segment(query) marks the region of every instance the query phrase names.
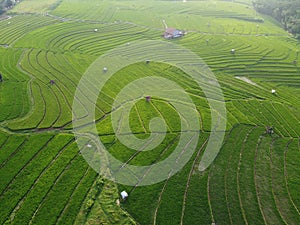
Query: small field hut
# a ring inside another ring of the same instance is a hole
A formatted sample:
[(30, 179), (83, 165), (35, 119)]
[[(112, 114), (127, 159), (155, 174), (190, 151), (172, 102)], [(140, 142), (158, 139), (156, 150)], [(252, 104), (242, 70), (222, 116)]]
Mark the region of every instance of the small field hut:
[(122, 200), (124, 200), (128, 197), (128, 193), (125, 191), (123, 191), (119, 194), (121, 194)]
[(175, 28), (166, 28), (163, 36), (164, 36), (165, 39), (170, 39), (182, 37), (184, 34), (184, 32)]

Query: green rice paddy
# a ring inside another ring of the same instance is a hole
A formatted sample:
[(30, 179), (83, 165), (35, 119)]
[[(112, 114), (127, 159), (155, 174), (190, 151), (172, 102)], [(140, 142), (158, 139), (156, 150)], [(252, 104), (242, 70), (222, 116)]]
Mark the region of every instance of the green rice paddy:
[[(250, 0), (236, 1), (186, 1), (90, 0), (82, 1), (76, 0), (44, 1), (24, 0), (9, 12), (10, 18), (0, 19), (0, 72), (4, 78), (0, 85), (0, 224), (64, 224), (152, 224), (161, 225), (172, 224), (202, 225), (215, 223), (220, 224), (300, 224), (300, 59), (300, 42), (294, 39), (270, 18), (257, 14), (252, 7)], [(124, 86), (140, 78), (151, 77), (162, 77), (175, 82), (183, 88), (193, 101), (199, 114), (200, 127), (196, 151), (182, 170), (162, 182), (148, 186), (126, 186), (109, 181), (98, 175), (82, 157), (72, 131), (72, 106), (77, 85), (87, 69), (99, 56), (121, 45), (141, 40), (158, 40), (175, 43), (189, 49), (203, 59), (217, 77), (224, 95), (227, 112), (226, 134), (223, 145), (215, 161), (206, 171), (200, 172), (198, 168), (211, 131), (211, 110), (205, 95), (192, 78), (176, 67), (158, 62), (136, 63), (126, 67), (114, 74), (105, 85), (95, 104), (96, 125), (100, 139), (110, 153), (123, 162), (135, 165), (149, 165), (166, 159), (177, 146), (181, 134), (180, 117), (168, 101), (157, 97), (148, 102), (141, 100), (136, 103), (129, 114), (131, 131), (139, 138), (150, 137), (149, 123), (153, 117), (161, 117), (167, 125), (167, 132), (162, 143), (151, 151), (137, 152), (124, 145), (115, 135), (111, 122), (112, 106), (117, 95)], [(161, 20), (166, 20), (167, 25), (188, 32), (182, 39), (163, 40), (164, 25)], [(116, 202), (122, 189), (129, 193), (129, 198), (118, 206)], [(265, 126), (274, 126), (274, 134), (266, 134)], [(231, 49), (235, 49), (235, 54), (231, 54)]]

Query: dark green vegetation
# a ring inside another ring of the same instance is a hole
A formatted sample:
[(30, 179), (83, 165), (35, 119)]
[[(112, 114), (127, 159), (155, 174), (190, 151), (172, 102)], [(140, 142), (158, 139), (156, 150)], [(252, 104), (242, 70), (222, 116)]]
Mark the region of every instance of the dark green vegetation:
[(293, 34), (299, 39), (300, 39), (300, 2), (296, 0), (255, 0), (254, 2), (254, 6), (257, 11), (271, 16), (273, 17), (283, 25), (284, 29), (288, 30), (289, 32)]
[[(250, 1), (245, 0), (237, 2), (219, 1), (132, 1), (64, 0), (60, 2), (50, 1), (24, 1), (13, 9), (14, 17), (0, 21), (0, 73), (4, 76), (0, 86), (0, 224), (136, 224), (210, 224), (214, 222), (221, 224), (300, 224), (300, 146), (300, 69), (299, 42), (267, 18), (255, 12)], [(165, 159), (176, 147), (180, 134), (180, 117), (168, 102), (159, 98), (153, 98), (151, 102), (138, 101), (130, 113), (130, 124), (133, 132), (142, 138), (149, 136), (149, 121), (154, 117), (162, 117), (166, 122), (168, 132), (163, 142), (153, 150), (139, 154), (125, 146), (116, 139), (110, 121), (111, 105), (122, 87), (139, 78), (149, 76), (161, 76), (176, 82), (189, 94), (196, 106), (201, 124), (198, 145), (192, 158), (181, 171), (161, 183), (144, 187), (129, 187), (115, 184), (98, 176), (82, 157), (72, 134), (72, 117), (71, 110), (74, 94), (79, 80), (91, 63), (98, 57), (117, 46), (139, 40), (161, 40), (163, 29), (162, 19), (166, 19), (168, 25), (189, 32), (184, 38), (171, 41), (187, 48), (199, 55), (210, 67), (217, 77), (224, 93), (227, 110), (227, 128), (224, 144), (215, 162), (205, 171), (200, 174), (198, 167), (210, 133), (210, 109), (203, 93), (190, 77), (177, 68), (161, 63), (138, 63), (127, 67), (115, 74), (106, 84), (98, 99), (96, 107), (96, 120), (100, 138), (110, 152), (122, 161), (138, 165), (146, 165)], [(119, 207), (115, 202), (120, 191), (126, 189), (130, 198)], [(275, 133), (271, 135), (265, 133), (265, 126), (274, 126)], [(235, 48), (235, 55), (229, 52)], [(270, 93), (272, 89), (276, 90), (275, 94)]]
[(0, 3), (0, 15), (4, 13), (4, 12), (15, 5), (15, 0), (1, 0)]

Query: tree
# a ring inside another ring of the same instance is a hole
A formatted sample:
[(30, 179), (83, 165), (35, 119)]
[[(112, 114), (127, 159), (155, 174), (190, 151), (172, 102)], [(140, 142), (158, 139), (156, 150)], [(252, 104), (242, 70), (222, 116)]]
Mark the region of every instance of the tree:
[(5, 11), (2, 5), (0, 5), (0, 15), (4, 13)]
[(0, 15), (4, 13), (5, 12), (4, 7), (4, 0), (0, 0)]
[(8, 8), (14, 5), (14, 1), (10, 0), (6, 0), (4, 5), (6, 5), (4, 6)]
[(272, 16), (274, 18), (281, 23), (285, 30), (289, 31), (291, 33), (296, 37), (300, 37), (299, 21), (300, 19), (300, 1), (298, 0), (255, 0), (253, 3), (254, 8), (259, 12), (265, 14)]

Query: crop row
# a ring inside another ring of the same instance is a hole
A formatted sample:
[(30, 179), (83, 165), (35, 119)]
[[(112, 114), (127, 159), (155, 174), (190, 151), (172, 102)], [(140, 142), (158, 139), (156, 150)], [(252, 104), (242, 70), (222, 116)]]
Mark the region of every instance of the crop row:
[(56, 20), (47, 17), (35, 15), (19, 15), (13, 17), (9, 19), (0, 21), (0, 44), (6, 45), (10, 45), (12, 44), (26, 34), (37, 28), (46, 26), (56, 22)]
[(62, 53), (68, 51), (76, 52), (81, 54), (100, 55), (104, 52), (119, 45), (134, 41), (134, 40), (143, 39), (157, 35), (157, 32), (150, 32), (148, 28), (141, 27), (128, 23), (123, 24), (119, 23), (102, 24), (96, 23), (83, 23), (71, 21), (72, 22), (62, 22), (34, 30), (26, 35), (15, 44), (16, 47), (31, 48), (31, 47), (44, 49)]
[[(284, 222), (288, 224), (295, 224), (299, 223), (299, 212), (292, 200), (290, 190), (285, 186), (284, 157), (284, 153), (287, 147), (288, 139), (278, 139), (276, 140), (266, 136), (262, 136), (264, 130), (261, 128), (252, 128), (243, 126), (239, 126), (231, 132), (215, 162), (210, 171), (209, 186), (209, 193), (214, 221), (226, 222), (226, 224), (246, 224), (250, 222), (254, 224), (281, 224)], [(236, 135), (242, 135), (237, 140)], [(286, 180), (288, 185), (291, 180)], [(287, 163), (286, 168), (290, 167)]]
[[(165, 18), (168, 24), (172, 24), (172, 26), (187, 30), (201, 30), (206, 32), (219, 33), (261, 34), (281, 34), (284, 32), (268, 21), (264, 23), (260, 23), (262, 20), (255, 15), (253, 10), (249, 7), (246, 8), (243, 4), (235, 3), (234, 7), (230, 7), (228, 3), (220, 1), (216, 3), (203, 1), (196, 1), (188, 3), (176, 2), (176, 4), (170, 4), (170, 1), (159, 1), (152, 5), (147, 5), (136, 2), (128, 2), (112, 1), (108, 4), (107, 2), (97, 2), (91, 0), (82, 5), (80, 1), (63, 1), (62, 4), (51, 13), (57, 16), (86, 21), (101, 21), (108, 22), (121, 21), (130, 22), (134, 21), (138, 24), (150, 26), (155, 28), (159, 27), (163, 28), (161, 20)], [(168, 8), (169, 13), (162, 9)], [(260, 24), (259, 28), (256, 24)]]
[(47, 215), (51, 214), (51, 223), (68, 224), (73, 224), (89, 189), (94, 181), (96, 174), (92, 169), (90, 169), (85, 161), (78, 153), (78, 148), (71, 135), (55, 135), (57, 136), (39, 134), (41, 135), (33, 135), (29, 137), (23, 136), (18, 137), (14, 136), (9, 136), (6, 141), (3, 135), (2, 153), (1, 156), (3, 157), (0, 168), (1, 178), (1, 206), (0, 223), (9, 222), (12, 224), (26, 224), (31, 223), (35, 224), (48, 223), (50, 218)]
[[(60, 55), (47, 54), (46, 52), (36, 51), (28, 51), (21, 62), (22, 69), (35, 78), (34, 82), (30, 82), (30, 94), (33, 101), (33, 107), (30, 113), (24, 118), (9, 125), (10, 129), (34, 128), (38, 127), (41, 128), (45, 128), (53, 126), (56, 127), (62, 126), (71, 121), (71, 107), (73, 99), (73, 94), (77, 85), (73, 82), (74, 76), (70, 77), (63, 73), (63, 68), (58, 69), (51, 64), (50, 60), (56, 62), (56, 57), (63, 59)], [(79, 77), (78, 72), (73, 69), (69, 74), (74, 73)], [(54, 84), (49, 83), (53, 79)], [(64, 63), (68, 66), (66, 59)], [(22, 122), (26, 120), (26, 125)]]
[(284, 152), (284, 172), (286, 188), (288, 191), (290, 199), (299, 216), (300, 208), (300, 198), (298, 194), (299, 186), (300, 186), (299, 179), (299, 168), (298, 164), (300, 156), (299, 150), (300, 148), (299, 139), (294, 139), (288, 145)]
[[(184, 167), (183, 169), (173, 176), (160, 183), (149, 186), (141, 187), (125, 187), (120, 185), (119, 189), (125, 189), (130, 190), (130, 197), (123, 205), (136, 220), (138, 222), (142, 224), (164, 224), (168, 223), (175, 224), (180, 224), (180, 220), (187, 220), (191, 219), (194, 223), (200, 220), (203, 221), (209, 222), (209, 218), (204, 213), (199, 215), (199, 208), (189, 207), (194, 204), (194, 198), (191, 197), (196, 195), (191, 191), (198, 187), (198, 183), (195, 182), (193, 177), (197, 169), (194, 163), (196, 156), (202, 149), (207, 139), (208, 135), (202, 133), (199, 138), (199, 142), (195, 151), (195, 153), (190, 160)], [(162, 154), (157, 156), (157, 162), (165, 158), (169, 154), (169, 150), (172, 150), (173, 146), (169, 146), (167, 151), (163, 151)], [(182, 218), (182, 211), (184, 217), (185, 213), (198, 214), (196, 218)], [(201, 196), (202, 199), (205, 199), (205, 190), (200, 190), (196, 193), (197, 197)], [(202, 185), (206, 186), (206, 179), (202, 179)], [(142, 205), (148, 202), (148, 206), (146, 210)], [(188, 211), (183, 209), (184, 204), (185, 206), (192, 211)], [(189, 174), (193, 174), (190, 181), (188, 180)], [(184, 196), (187, 192), (187, 197), (184, 202)]]
[[(195, 171), (187, 182), (182, 182), (188, 178), (188, 172), (197, 168), (191, 167), (191, 160), (180, 173), (162, 183), (146, 187), (136, 187), (130, 193), (130, 197), (123, 206), (136, 218), (138, 223), (153, 223), (153, 216), (155, 224), (164, 224), (169, 222), (180, 223), (180, 217), (183, 206), (179, 202), (185, 202), (184, 219), (183, 224), (200, 222), (207, 223), (213, 222), (231, 224), (280, 224), (284, 221), (290, 224), (297, 224), (299, 217), (299, 199), (296, 191), (298, 186), (297, 179), (296, 165), (297, 157), (292, 157), (299, 149), (296, 139), (292, 142), (285, 138), (274, 139), (264, 135), (264, 128), (239, 125), (229, 133), (222, 148), (209, 173), (200, 174)], [(140, 208), (138, 204), (143, 204), (149, 201), (149, 213), (139, 212), (145, 208)], [(185, 188), (188, 188), (187, 197), (184, 201)], [(211, 205), (212, 213), (212, 219), (210, 216), (209, 205)], [(127, 188), (121, 185), (121, 189)], [(189, 186), (181, 185), (185, 183)]]
[(296, 224), (300, 223), (300, 215), (298, 210), (295, 206), (290, 196), (289, 191), (286, 186), (286, 180), (284, 168), (285, 160), (283, 160), (285, 152), (288, 151), (289, 145), (292, 140), (285, 139), (281, 139), (274, 142), (270, 152), (271, 175), (272, 181), (272, 186), (274, 193), (274, 200), (280, 214), (284, 221), (288, 224)]
[(291, 137), (297, 137), (299, 134), (299, 129), (297, 125), (299, 122), (295, 116), (288, 111), (286, 106), (280, 103), (277, 103), (265, 101), (260, 101), (253, 99), (254, 100), (238, 101), (233, 101), (227, 104), (228, 111), (232, 112), (236, 119), (241, 123), (248, 123), (257, 125), (274, 126), (276, 133), (282, 136)]
[[(33, 136), (28, 139), (24, 144), (19, 146), (22, 149), (18, 149), (14, 155), (8, 160), (0, 170), (1, 176), (1, 184), (0, 188), (1, 196), (1, 201), (3, 208), (0, 215), (0, 222), (3, 223), (6, 219), (8, 215), (15, 206), (16, 202), (22, 197), (13, 192), (23, 193), (27, 191), (26, 185), (22, 183), (16, 186), (15, 185), (15, 181), (20, 177), (21, 181), (25, 183), (26, 177), (30, 183), (30, 170), (26, 170), (26, 168), (39, 162), (33, 159), (40, 156), (43, 150), (54, 137), (50, 135), (42, 135), (37, 138)], [(35, 146), (34, 150), (31, 146)], [(34, 174), (32, 176), (34, 179)]]
[[(70, 110), (72, 102), (72, 97), (76, 87), (80, 75), (78, 70), (74, 68), (68, 59), (60, 54), (55, 54), (51, 52), (32, 50), (27, 53), (21, 64), (23, 70), (35, 76), (43, 85), (36, 83), (31, 83), (31, 91), (35, 101), (39, 107), (34, 108), (33, 113), (25, 119), (31, 118), (34, 120), (30, 126), (27, 123), (27, 127), (33, 128), (37, 127), (44, 128), (53, 126), (58, 127), (65, 125), (70, 121)], [(279, 121), (286, 119), (282, 115), (276, 116), (269, 114), (279, 110), (270, 108), (265, 109), (264, 104), (258, 107), (256, 103), (254, 109), (251, 105), (254, 101), (250, 101), (250, 105), (247, 105), (246, 110), (243, 114), (247, 115), (246, 111), (252, 110), (256, 111), (262, 109), (252, 116), (260, 118), (249, 121), (266, 125), (271, 124), (278, 127), (282, 135), (287, 136), (287, 135), (294, 136), (299, 132), (297, 128), (293, 128), (295, 122), (291, 122), (292, 126), (281, 125)], [(235, 98), (248, 98), (253, 97), (262, 98), (265, 96), (272, 96), (264, 90), (262, 94), (260, 88), (248, 86), (236, 79), (223, 77), (221, 82), (225, 96), (230, 99)], [(112, 79), (105, 87), (103, 92), (99, 97), (98, 108), (100, 111), (99, 118), (105, 113), (110, 112), (114, 96), (116, 96), (119, 85), (113, 82), (119, 79)], [(124, 86), (124, 81), (128, 82), (137, 78), (138, 71), (142, 70), (145, 74), (150, 75), (153, 70), (159, 72), (162, 68), (165, 72), (163, 75), (175, 81), (181, 72), (174, 70), (166, 70), (161, 65), (157, 66), (151, 66), (151, 72), (148, 67), (142, 66), (136, 72), (130, 71), (129, 75), (126, 70), (115, 76), (122, 76), (121, 80)], [(193, 93), (193, 99), (199, 104), (203, 106), (201, 98), (196, 97), (196, 95), (203, 95), (197, 88), (193, 82), (188, 76), (184, 76), (184, 81), (180, 84), (186, 87), (189, 92)], [(229, 127), (235, 124), (239, 115), (230, 112), (232, 116), (229, 119)], [(204, 117), (209, 116), (209, 110), (206, 114), (204, 109), (199, 109), (200, 113)], [(21, 121), (9, 126), (13, 129), (20, 127)], [(298, 121), (292, 114), (287, 120)], [(55, 86), (48, 83), (51, 79), (55, 80)], [(66, 65), (71, 70), (63, 71)], [(209, 121), (202, 118), (201, 121)], [(124, 73), (128, 74), (124, 78)], [(258, 93), (253, 96), (253, 92)], [(52, 66), (57, 63), (56, 67)], [(209, 124), (204, 126), (209, 127)]]
[(29, 110), (29, 99), (27, 89), (27, 84), (29, 77), (17, 70), (16, 66), (20, 57), (22, 52), (19, 50), (0, 48), (0, 56), (1, 54), (0, 63), (1, 61), (0, 73), (2, 76), (3, 82), (0, 83), (0, 122), (8, 119), (12, 119), (24, 116)]
[[(247, 135), (251, 129), (251, 127), (246, 127), (240, 126), (232, 131), (231, 130), (230, 136), (222, 148), (218, 157), (215, 162), (210, 171), (209, 178), (209, 193), (212, 210), (212, 214), (215, 222), (221, 221), (227, 224), (243, 224), (243, 218), (241, 209), (240, 204), (238, 199), (239, 195), (236, 177), (236, 171), (238, 168), (238, 151), (241, 151), (243, 147), (243, 143), (245, 140)], [(236, 149), (236, 152), (230, 152), (231, 149)], [(225, 159), (221, 158), (225, 157)]]

